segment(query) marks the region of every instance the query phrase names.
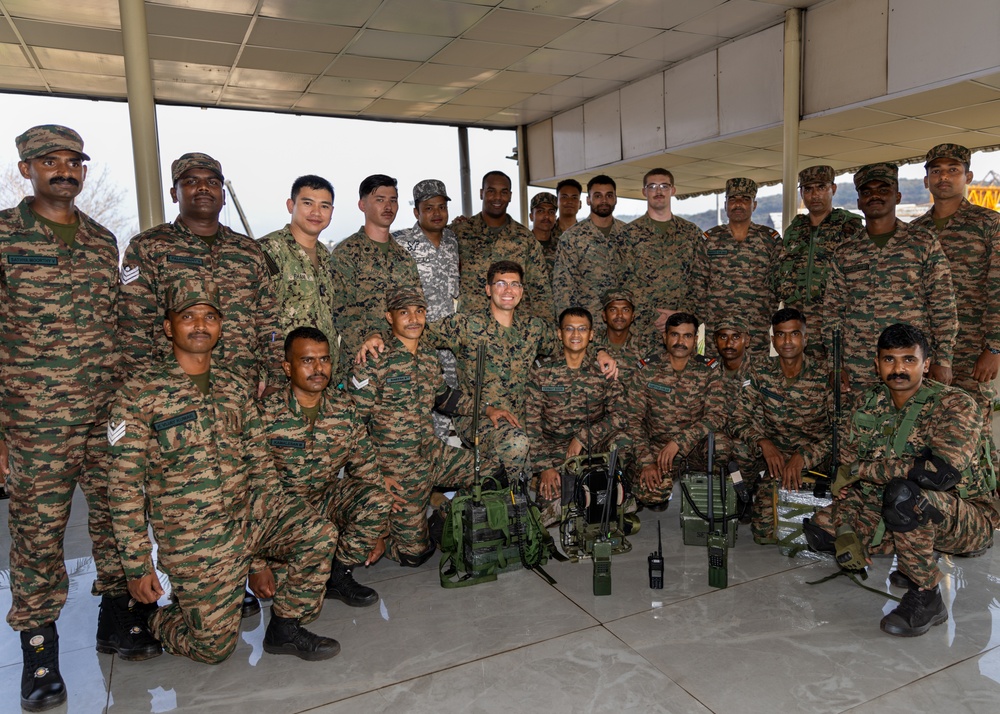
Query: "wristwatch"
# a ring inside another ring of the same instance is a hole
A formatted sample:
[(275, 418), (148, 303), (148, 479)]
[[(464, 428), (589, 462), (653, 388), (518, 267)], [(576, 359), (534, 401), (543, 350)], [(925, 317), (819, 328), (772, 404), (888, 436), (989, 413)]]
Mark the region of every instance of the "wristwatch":
[(992, 354), (996, 355), (1000, 355), (1000, 349), (997, 349), (993, 347), (986, 343), (985, 348), (988, 351)]

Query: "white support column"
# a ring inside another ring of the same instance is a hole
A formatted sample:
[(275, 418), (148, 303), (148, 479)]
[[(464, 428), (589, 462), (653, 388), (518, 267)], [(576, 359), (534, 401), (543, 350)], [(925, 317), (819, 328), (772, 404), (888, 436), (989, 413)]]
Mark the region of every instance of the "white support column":
[(462, 215), (470, 218), (473, 214), (472, 203), (471, 178), (468, 132), (468, 128), (461, 125), (458, 129), (461, 195)]
[(796, 214), (799, 200), (797, 188), (797, 180), (799, 156), (799, 128), (801, 105), (801, 26), (802, 10), (790, 7), (785, 14), (783, 59), (784, 65), (783, 80), (783, 147), (782, 233)]
[(520, 221), (523, 225), (528, 226), (528, 220), (529, 208), (527, 194), (529, 177), (528, 168), (528, 156), (525, 125), (519, 125), (516, 132), (518, 171), (518, 191), (520, 206)]

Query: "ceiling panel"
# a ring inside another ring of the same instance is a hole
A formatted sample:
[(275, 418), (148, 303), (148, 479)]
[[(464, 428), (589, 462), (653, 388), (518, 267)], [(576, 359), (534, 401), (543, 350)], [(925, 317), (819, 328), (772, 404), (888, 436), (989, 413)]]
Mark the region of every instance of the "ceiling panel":
[(504, 0), (500, 3), (501, 7), (513, 10), (519, 10), (537, 13), (558, 15), (582, 19), (587, 19), (604, 9), (615, 4), (619, 0)]
[(475, 67), (427, 63), (414, 71), (407, 77), (407, 81), (429, 85), (434, 85), (470, 88), (489, 81), (497, 75), (497, 70)]
[(538, 49), (523, 59), (510, 65), (510, 69), (520, 71), (540, 73), (573, 75), (581, 73), (607, 59), (608, 55), (587, 52), (550, 49)]
[(247, 44), (259, 46), (297, 50), (308, 50), (324, 53), (339, 53), (357, 33), (357, 28), (313, 23), (294, 22), (268, 18), (259, 18), (255, 23)]
[(225, 13), (199, 11), (159, 5), (148, 5), (146, 9), (147, 21), (147, 29), (150, 34), (206, 40), (221, 42), (239, 43), (243, 41), (251, 21), (251, 16)]
[(242, 68), (236, 68), (232, 73), (230, 80), (231, 86), (259, 89), (270, 89), (291, 92), (304, 92), (312, 79), (312, 75), (265, 70)]
[(414, 101), (427, 101), (439, 103), (445, 103), (467, 90), (461, 87), (451, 87), (403, 82), (397, 84), (384, 95), (387, 99)]
[(509, 71), (499, 73), (481, 84), (479, 88), (497, 91), (510, 91), (539, 92), (562, 81), (566, 78), (560, 75), (538, 74), (522, 72)]
[(4, 0), (3, 4), (6, 9), (6, 14), (15, 19), (22, 18), (50, 21), (57, 18), (61, 23), (91, 27), (115, 29), (120, 27), (118, 0), (76, 0), (72, 3), (58, 2), (51, 0)]
[(533, 48), (520, 45), (514, 45), (458, 39), (454, 41), (433, 57), (433, 61), (437, 63), (464, 66), (478, 66), (496, 69), (504, 69), (531, 53)]
[(305, 94), (295, 105), (295, 109), (309, 109), (317, 111), (338, 113), (345, 112), (355, 113), (365, 109), (374, 99), (367, 97), (343, 96), (313, 94)]
[(308, 90), (312, 93), (376, 98), (381, 96), (394, 86), (394, 82), (333, 77), (324, 76), (315, 80)]
[(160, 59), (214, 65), (231, 65), (236, 61), (239, 45), (174, 38), (163, 37), (152, 35), (149, 38), (149, 51), (151, 59)]
[(271, 70), (317, 74), (322, 72), (331, 65), (337, 55), (272, 48), (246, 46), (239, 57), (239, 66), (252, 69)]
[(348, 55), (340, 55), (326, 72), (328, 75), (348, 78), (371, 79), (387, 81), (399, 81), (405, 78), (421, 66), (420, 62), (381, 59)]
[(668, 62), (674, 62), (701, 54), (725, 41), (725, 38), (714, 36), (674, 31), (670, 30), (623, 52), (626, 56)]
[(382, 5), (370, 20), (367, 26), (372, 29), (433, 35), (448, 37), (456, 37), (467, 31), (489, 12), (488, 7), (457, 2), (445, 2), (441, 0), (384, 0)]
[(619, 56), (608, 59), (579, 73), (585, 77), (617, 80), (626, 82), (648, 77), (663, 69), (667, 66), (664, 62)]
[(580, 20), (501, 9), (491, 13), (484, 18), (473, 28), (465, 33), (466, 39), (524, 45), (535, 47), (546, 45), (580, 24)]
[(16, 44), (0, 44), (0, 65), (11, 67), (29, 67), (31, 66), (20, 45)]
[(365, 29), (347, 51), (351, 54), (390, 59), (425, 61), (429, 59), (449, 43), (449, 38), (426, 35)]
[(606, 22), (622, 23), (643, 27), (651, 27), (663, 29), (669, 29), (703, 14), (727, 0), (622, 0), (612, 7), (597, 15), (595, 19)]
[(618, 54), (662, 34), (661, 29), (596, 22), (588, 22), (579, 25), (547, 44), (548, 47), (571, 50), (585, 48), (590, 51), (611, 54)]
[(455, 99), (452, 103), (461, 105), (488, 106), (499, 108), (505, 108), (527, 99), (533, 95), (526, 92), (502, 92), (473, 89), (466, 91)]
[(746, 0), (729, 0), (723, 5), (714, 7), (703, 14), (676, 27), (680, 31), (731, 38), (735, 38), (770, 26), (782, 20), (786, 9), (780, 6)]
[(159, 79), (159, 85), (164, 86), (170, 83), (175, 83), (181, 85), (181, 90), (186, 83), (210, 85), (225, 83), (230, 71), (230, 67), (177, 62), (166, 60), (152, 60), (152, 75), (155, 83)]
[[(330, 23), (334, 20), (331, 10), (332, 0), (267, 0), (263, 0), (260, 12), (262, 16), (309, 22)], [(334, 0), (336, 3), (335, 24), (357, 27), (362, 27), (377, 9), (381, 0)]]
[(146, 5), (164, 5), (192, 9), (241, 14), (252, 14), (257, 4), (257, 0), (146, 0)]
[(33, 51), (42, 69), (60, 70), (93, 74), (105, 74), (118, 77), (125, 77), (125, 64), (122, 56), (37, 47)]
[(16, 26), (24, 41), (30, 46), (50, 47), (88, 52), (123, 54), (121, 32), (117, 30), (86, 28), (50, 22), (40, 22), (32, 20), (16, 21)]

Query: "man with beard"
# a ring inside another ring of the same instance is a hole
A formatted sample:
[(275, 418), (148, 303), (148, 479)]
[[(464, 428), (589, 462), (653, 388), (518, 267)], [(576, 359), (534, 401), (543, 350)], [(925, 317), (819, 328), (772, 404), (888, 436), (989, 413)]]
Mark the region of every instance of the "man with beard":
[(585, 308), (594, 316), (602, 309), (601, 297), (608, 291), (622, 286), (623, 271), (620, 251), (625, 224), (612, 215), (617, 202), (615, 181), (607, 175), (597, 175), (587, 183), (587, 202), (591, 209), (589, 217), (561, 235), (552, 282), (555, 307), (559, 313), (569, 307), (578, 306)]
[(531, 198), (529, 216), (532, 223), (532, 233), (541, 246), (546, 262), (550, 277), (554, 274), (555, 262), (559, 240), (554, 229), (556, 222), (556, 215), (557, 197), (549, 192), (540, 192)]

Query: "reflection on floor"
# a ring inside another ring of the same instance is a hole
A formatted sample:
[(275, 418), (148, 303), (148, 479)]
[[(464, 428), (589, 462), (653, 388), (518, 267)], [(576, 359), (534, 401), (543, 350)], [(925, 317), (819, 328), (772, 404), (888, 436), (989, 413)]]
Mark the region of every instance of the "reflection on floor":
[[(414, 571), (386, 561), (355, 575), (382, 595), (379, 605), (357, 610), (329, 601), (312, 630), (339, 639), (343, 653), (330, 661), (313, 663), (263, 654), (261, 645), (268, 611), (246, 621), (235, 656), (219, 666), (200, 665), (168, 655), (144, 662), (125, 662), (93, 650), (98, 600), (89, 594), (94, 572), (85, 531), (85, 506), (78, 493), (65, 557), (72, 576), (69, 602), (59, 622), (63, 671), (69, 691), (68, 712), (366, 712), (767, 712), (997, 712), (1000, 701), (1000, 558), (997, 547), (978, 559), (941, 558), (949, 620), (918, 639), (900, 639), (881, 634), (877, 623), (895, 604), (839, 578), (817, 586), (806, 584), (835, 570), (831, 561), (803, 552), (790, 559), (774, 547), (755, 547), (744, 529), (730, 555), (729, 588), (708, 588), (706, 550), (682, 544), (676, 502), (662, 515), (666, 572), (664, 590), (648, 589), (646, 557), (655, 544), (655, 515), (644, 511), (642, 532), (632, 537), (633, 551), (612, 560), (613, 594), (607, 598), (592, 596), (592, 563), (550, 563), (546, 569), (558, 582), (553, 588), (528, 570), (502, 575), (497, 582), (458, 590), (441, 589), (435, 560)], [(21, 667), (16, 634), (4, 626), (0, 631), (0, 709), (15, 712)], [(887, 581), (892, 559), (877, 559), (868, 584), (891, 593)], [(0, 507), (0, 568), (7, 568), (8, 541), (5, 501)], [(10, 602), (8, 571), (0, 571), (0, 610), (6, 612)]]

